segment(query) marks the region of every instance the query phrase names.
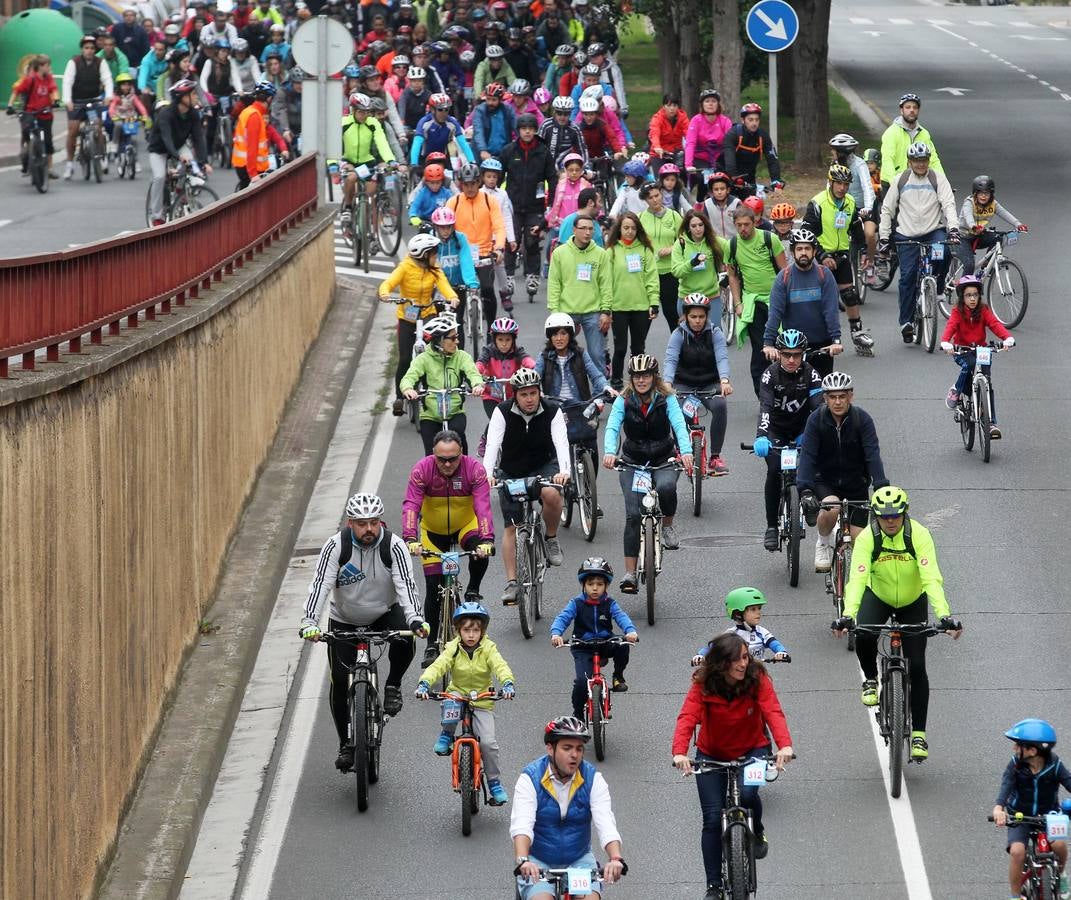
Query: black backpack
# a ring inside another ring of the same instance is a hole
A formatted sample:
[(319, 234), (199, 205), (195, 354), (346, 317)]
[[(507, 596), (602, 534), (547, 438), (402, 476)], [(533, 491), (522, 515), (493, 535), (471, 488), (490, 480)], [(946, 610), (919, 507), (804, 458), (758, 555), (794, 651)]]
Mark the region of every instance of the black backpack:
[[(872, 518), (871, 525), (871, 529), (874, 539), (871, 560), (871, 566), (875, 563), (883, 551), (882, 540), (882, 532), (876, 518)], [(903, 532), (906, 552), (914, 559), (917, 559), (912, 539), (911, 522), (910, 517), (905, 514), (904, 521)]]
[[(338, 563), (339, 573), (352, 557), (353, 537), (351, 529), (347, 526), (341, 530), (341, 548)], [(392, 534), (387, 527), (382, 527), (382, 538), (379, 545), (379, 553), (381, 561), (388, 570), (392, 570), (391, 547)]]

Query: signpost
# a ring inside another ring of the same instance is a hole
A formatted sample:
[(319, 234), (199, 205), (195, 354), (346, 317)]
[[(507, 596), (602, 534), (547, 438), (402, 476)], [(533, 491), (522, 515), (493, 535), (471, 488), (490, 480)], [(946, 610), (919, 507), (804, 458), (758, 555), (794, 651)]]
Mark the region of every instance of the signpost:
[(777, 101), (778, 89), (776, 55), (790, 47), (799, 35), (799, 19), (793, 8), (783, 0), (760, 0), (748, 13), (745, 25), (748, 38), (756, 48), (768, 54), (769, 70), (769, 107), (768, 114), (769, 130), (774, 146), (778, 146), (778, 110)]
[(334, 77), (349, 63), (355, 48), (352, 35), (339, 21), (321, 15), (306, 22), (296, 30), (292, 44), (292, 52), (296, 63), (309, 77), (303, 82), (302, 121), (302, 136), (303, 152), (318, 152), (317, 166), (320, 190), (325, 190), (325, 159), (340, 157), (342, 152), (341, 133), (342, 81)]

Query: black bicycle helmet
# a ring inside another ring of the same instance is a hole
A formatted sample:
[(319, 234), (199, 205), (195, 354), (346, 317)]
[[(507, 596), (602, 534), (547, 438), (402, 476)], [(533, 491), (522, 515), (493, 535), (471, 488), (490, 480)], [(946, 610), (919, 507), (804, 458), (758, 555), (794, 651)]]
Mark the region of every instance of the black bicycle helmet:
[(582, 720), (574, 716), (559, 716), (547, 723), (543, 730), (544, 743), (556, 744), (562, 738), (570, 738), (579, 739), (586, 743), (590, 740), (590, 732)]
[(577, 575), (577, 579), (580, 584), (583, 584), (586, 578), (593, 576), (600, 576), (604, 578), (608, 584), (612, 583), (614, 575), (612, 567), (603, 557), (589, 557), (583, 561), (578, 570)]
[(991, 176), (985, 175), (979, 175), (972, 180), (972, 194), (976, 194), (980, 192), (987, 192), (991, 194), (995, 194), (995, 181)]

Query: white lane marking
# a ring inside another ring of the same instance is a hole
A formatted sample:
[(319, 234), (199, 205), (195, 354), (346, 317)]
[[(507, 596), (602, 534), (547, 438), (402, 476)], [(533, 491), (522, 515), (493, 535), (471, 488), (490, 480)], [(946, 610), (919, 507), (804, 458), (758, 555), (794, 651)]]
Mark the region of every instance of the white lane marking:
[(1049, 86), (1050, 91), (1056, 92), (1060, 92), (1060, 88), (1052, 85)]
[(911, 19), (901, 18), (890, 18), (888, 23), (895, 25), (912, 25), (913, 23)]
[(1071, 95), (1070, 95), (1066, 93), (1061, 93), (1061, 98), (1066, 101), (1071, 101)]
[(968, 24), (978, 27), (996, 27), (994, 23), (986, 20), (968, 20)]
[(1019, 20), (1013, 20), (1007, 23), (1013, 27), (1024, 28), (1036, 28), (1039, 27), (1035, 24), (1027, 21)]
[(1050, 83), (1044, 80), (1039, 79), (1038, 83), (1043, 86), (1049, 87)]
[(868, 25), (873, 24), (873, 20), (868, 18), (860, 17), (850, 17), (849, 20), (850, 23), (856, 25)]
[(926, 20), (931, 24), (936, 25), (943, 25), (947, 26), (953, 24), (952, 20), (942, 19), (930, 19)]
[(4, 219), (0, 219), (0, 228), (1, 228), (12, 223), (13, 220)]
[(861, 32), (863, 33), (875, 37), (881, 36), (885, 32), (870, 30), (866, 31)]

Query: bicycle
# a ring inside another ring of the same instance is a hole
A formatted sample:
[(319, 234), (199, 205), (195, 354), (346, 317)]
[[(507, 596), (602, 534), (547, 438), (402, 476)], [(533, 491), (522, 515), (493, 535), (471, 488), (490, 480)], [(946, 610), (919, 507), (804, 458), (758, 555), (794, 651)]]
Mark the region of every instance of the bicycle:
[[(587, 542), (593, 542), (601, 513), (599, 508), (596, 475), (598, 462), (596, 446), (580, 441), (570, 440), (570, 471), (571, 479), (564, 493), (564, 502), (560, 519), (563, 526), (570, 528), (574, 512), (574, 505), (579, 514), (581, 529)], [(601, 397), (586, 401), (567, 400), (563, 398), (549, 397), (547, 399), (558, 401), (568, 421), (572, 414), (577, 414), (585, 425), (597, 434), (599, 416), (605, 404)]]
[(700, 420), (710, 413), (702, 402), (703, 398), (721, 396), (721, 388), (705, 391), (683, 388), (678, 396), (680, 407), (689, 430), (693, 466), (691, 475), (689, 479), (692, 491), (692, 503), (693, 515), (697, 517), (701, 515), (703, 487), (703, 479), (713, 474), (707, 471), (707, 434)]
[[(1024, 319), (1029, 297), (1029, 287), (1022, 265), (1004, 255), (1004, 246), (1017, 243), (1021, 233), (1015, 230), (1004, 232), (986, 228), (986, 232), (995, 236), (999, 239), (986, 253), (977, 269), (984, 283), (986, 301), (998, 319), (1009, 329), (1016, 327)], [(940, 307), (943, 317), (948, 318), (956, 303), (955, 283), (964, 273), (962, 261), (957, 258), (951, 265)]]
[(479, 740), (476, 736), (472, 722), (472, 703), (483, 700), (497, 701), (504, 698), (502, 691), (474, 692), (467, 695), (459, 692), (442, 691), (434, 694), (436, 699), (445, 701), (442, 711), (441, 721), (444, 726), (460, 722), (460, 734), (454, 739), (451, 756), (452, 789), (461, 796), (461, 810), (462, 834), (467, 837), (472, 833), (471, 818), (479, 812), (481, 793), (485, 805), (496, 806), (489, 796), (486, 776), (482, 764)]
[[(172, 168), (169, 161), (165, 180), (163, 209), (165, 221), (172, 221), (190, 214), (210, 204), (219, 200), (218, 194), (205, 184), (205, 176), (198, 170), (191, 171), (192, 165), (179, 159), (177, 167)], [(151, 192), (151, 184), (146, 194), (145, 209), (147, 226), (152, 227)]]
[[(570, 900), (574, 898), (589, 896), (601, 888), (603, 873), (601, 868), (597, 867), (591, 870), (575, 868), (548, 868), (539, 870), (539, 879), (550, 884), (554, 891), (555, 900)], [(520, 900), (521, 894), (515, 882), (515, 900)], [(519, 866), (514, 871), (515, 876), (520, 877)]]
[[(825, 577), (826, 593), (833, 596), (835, 616), (839, 619), (844, 616), (844, 594), (850, 571), (853, 540), (851, 533), (849, 516), (851, 508), (864, 508), (869, 510), (869, 501), (851, 501), (842, 499), (828, 503), (819, 503), (819, 508), (828, 510), (839, 507), (839, 514), (832, 536), (834, 551), (832, 567)], [(855, 634), (849, 632), (847, 646), (848, 651), (855, 651)]]
[(849, 634), (857, 632), (888, 638), (879, 644), (880, 666), (880, 684), (879, 703), (875, 713), (880, 733), (889, 751), (889, 770), (890, 796), (900, 798), (902, 786), (904, 748), (910, 741), (912, 727), (910, 705), (909, 661), (903, 653), (902, 636), (932, 637), (938, 634), (962, 629), (961, 623), (947, 617), (936, 623), (905, 624), (899, 622), (893, 614), (888, 624), (861, 624), (842, 616), (832, 623), (833, 630), (848, 630)]
[(683, 467), (676, 459), (658, 466), (642, 465), (619, 461), (613, 466), (616, 471), (633, 470), (632, 490), (643, 495), (641, 499), (640, 545), (637, 568), (637, 580), (645, 585), (648, 624), (653, 626), (656, 620), (655, 601), (657, 577), (661, 570), (663, 549), (662, 540), (663, 516), (657, 491), (654, 486), (653, 471), (671, 468), (680, 471)]
[(610, 210), (616, 198), (616, 186), (614, 176), (614, 158), (610, 155), (605, 153), (590, 160), (592, 171), (591, 186), (598, 192), (603, 210)]
[(923, 343), (927, 352), (932, 354), (937, 342), (937, 318), (938, 300), (937, 281), (933, 268), (933, 263), (943, 261), (946, 250), (946, 242), (899, 241), (900, 244), (912, 244), (919, 247), (919, 265), (916, 283), (917, 292), (913, 315), (914, 344)]
[(231, 116), (230, 111), (234, 101), (232, 96), (218, 96), (213, 112), (216, 119), (216, 127), (212, 149), (216, 154), (221, 168), (230, 168), (233, 145), (233, 132), (234, 122)]
[(757, 879), (752, 811), (743, 804), (743, 787), (757, 787), (777, 779), (780, 773), (772, 764), (776, 757), (768, 753), (751, 757), (743, 757), (730, 761), (699, 759), (689, 759), (694, 774), (718, 771), (726, 772), (726, 796), (722, 816), (722, 884), (726, 900), (746, 900), (756, 895)]
[(137, 151), (136, 140), (140, 125), (140, 120), (135, 118), (122, 119), (116, 155), (117, 173), (121, 180), (127, 178), (134, 180), (137, 170)]
[[(422, 559), (440, 559), (443, 581), (440, 591), (440, 619), (438, 632), (440, 649), (457, 635), (452, 614), (463, 601), (463, 590), (460, 578), (460, 558), (475, 555), (474, 551), (463, 551), (453, 542), (448, 552), (435, 549), (423, 549), (420, 554)], [(445, 674), (441, 682), (443, 690), (447, 689), (449, 677)]]
[(574, 637), (567, 641), (563, 641), (562, 646), (573, 646), (593, 649), (592, 666), (592, 674), (587, 680), (587, 691), (588, 697), (584, 711), (584, 720), (592, 734), (597, 760), (604, 761), (606, 749), (606, 725), (612, 718), (611, 690), (607, 680), (603, 677), (601, 660), (604, 655), (609, 657), (608, 648), (625, 645), (631, 648), (635, 644), (616, 634), (608, 638), (599, 640), (585, 640)]
[(450, 416), (450, 397), (459, 396), (463, 398), (471, 394), (471, 388), (464, 386), (457, 387), (433, 389), (425, 387), (417, 388), (418, 397), (410, 401), (410, 419), (419, 433), (420, 427), (419, 412), (426, 399), (430, 396), (434, 398), (436, 405), (436, 412), (441, 426), (438, 434), (449, 429), (448, 423)]
[(994, 354), (1008, 350), (1001, 343), (991, 342), (985, 345), (973, 346), (953, 346), (952, 354), (975, 353), (975, 369), (969, 394), (961, 394), (954, 413), (954, 420), (959, 423), (962, 441), (967, 452), (972, 451), (976, 435), (983, 461), (989, 463), (991, 455), (992, 398), (993, 392), (990, 376), (985, 370), (991, 369)]
[(513, 499), (522, 503), (524, 518), (516, 527), (516, 579), (518, 587), (517, 602), (522, 632), (526, 639), (532, 638), (535, 632), (535, 622), (542, 618), (543, 583), (547, 567), (546, 534), (541, 505), (537, 506), (543, 488), (549, 487), (562, 491), (564, 487), (543, 476), (520, 478), (506, 478), (499, 470), (495, 474), (498, 489)]
[[(383, 181), (382, 176), (377, 180), (374, 204), (364, 187), (367, 181), (383, 173), (384, 168), (381, 164), (370, 168), (366, 164), (354, 165), (338, 163), (343, 178), (348, 178), (350, 173), (356, 175), (357, 181), (354, 191), (354, 196), (349, 204), (343, 204), (339, 213), (350, 212), (349, 224), (341, 229), (343, 240), (350, 246), (353, 267), (360, 266), (366, 274), (370, 269), (369, 261), (375, 241), (370, 224), (374, 211), (378, 212), (378, 200)], [(398, 223), (398, 238), (400, 242), (400, 217)]]
[(378, 180), (375, 201), (377, 216), (377, 229), (380, 248), (385, 255), (394, 257), (400, 245), (404, 204), (403, 188), (396, 166), (379, 166), (376, 170), (382, 173)]
[(875, 264), (875, 277), (873, 285), (867, 286), (877, 291), (885, 291), (892, 283), (898, 270), (899, 262), (895, 243), (890, 243), (888, 259), (883, 260), (879, 258)]
[[(485, 314), (482, 295), (480, 288), (467, 291), (465, 310), (465, 322), (468, 328), (473, 349), (472, 354), (474, 358), (478, 357), (482, 347), (481, 341), (486, 339), (491, 322), (485, 319)], [(495, 260), (492, 255), (478, 257), (473, 264), (478, 276), (480, 269), (494, 267)]]
[(348, 689), (350, 720), (347, 745), (353, 752), (352, 770), (356, 779), (358, 812), (366, 812), (369, 800), (369, 785), (378, 782), (383, 729), (391, 717), (383, 712), (380, 700), (377, 661), (382, 654), (382, 647), (395, 640), (412, 639), (414, 632), (406, 630), (398, 631), (375, 631), (364, 628), (328, 631), (321, 634), (319, 642), (354, 646), (356, 650), (355, 662), (349, 670)]
[[(1068, 813), (1071, 809), (1071, 801), (1065, 799), (1061, 804), (1061, 812), (1051, 812), (1041, 816), (1029, 816), (1019, 812), (1008, 813), (1004, 827), (1026, 826), (1028, 830), (1021, 895), (1028, 900), (1054, 900), (1060, 896), (1060, 872), (1057, 858), (1051, 846), (1052, 842), (1058, 840), (1067, 841), (1070, 830)], [(994, 822), (994, 816), (988, 815), (987, 821)]]
[[(790, 587), (798, 587), (800, 570), (799, 559), (800, 544), (806, 532), (806, 526), (796, 482), (796, 471), (798, 463), (798, 448), (794, 442), (789, 444), (771, 444), (770, 452), (780, 452), (781, 491), (778, 512), (778, 551), (786, 550), (786, 563)], [(740, 449), (754, 453), (754, 443), (740, 443)]]
[(47, 139), (45, 121), (41, 117), (49, 111), (33, 112), (21, 111), (20, 122), (27, 136), (22, 148), (22, 166), (29, 172), (32, 184), (39, 193), (46, 193), (48, 189), (49, 174), (48, 167), (48, 155), (46, 151)]
[(866, 259), (871, 262), (868, 258), (865, 242), (852, 237), (849, 255), (854, 285), (858, 295), (860, 305), (864, 305), (869, 287), (865, 275), (866, 268), (863, 264), (863, 260)]
[(76, 157), (81, 165), (84, 179), (88, 181), (92, 175), (97, 183), (101, 183), (104, 163), (107, 151), (106, 142), (103, 129), (103, 112), (107, 107), (99, 99), (74, 105), (86, 113), (79, 125), (77, 136), (77, 144)]

